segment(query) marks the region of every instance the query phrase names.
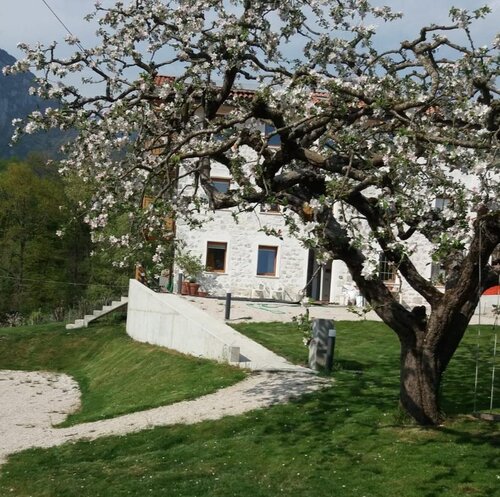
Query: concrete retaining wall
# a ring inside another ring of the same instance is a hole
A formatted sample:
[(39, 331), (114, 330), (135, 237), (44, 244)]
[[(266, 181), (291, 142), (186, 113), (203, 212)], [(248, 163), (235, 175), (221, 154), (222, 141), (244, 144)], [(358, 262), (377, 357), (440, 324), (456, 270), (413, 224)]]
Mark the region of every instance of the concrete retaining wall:
[(253, 341), (194, 306), (185, 299), (176, 295), (156, 293), (135, 280), (129, 280), (129, 297), (126, 328), (129, 335), (136, 340), (166, 347), (183, 353), (229, 363), (252, 369), (267, 370), (290, 370), (305, 369), (291, 364), (281, 357)]

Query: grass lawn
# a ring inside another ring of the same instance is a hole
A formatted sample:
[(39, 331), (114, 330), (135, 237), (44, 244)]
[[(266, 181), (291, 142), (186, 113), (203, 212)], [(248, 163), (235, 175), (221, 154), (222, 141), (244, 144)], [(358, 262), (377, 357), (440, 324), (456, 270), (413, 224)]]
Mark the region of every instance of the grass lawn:
[(0, 329), (0, 369), (56, 371), (70, 374), (78, 383), (82, 393), (82, 403), (81, 410), (69, 416), (63, 426), (112, 417), (117, 415), (197, 397), (230, 385), (242, 379), (246, 375), (242, 371), (210, 361), (193, 358), (150, 345), (135, 342), (126, 335), (123, 324), (94, 325), (86, 329), (66, 331), (63, 325), (54, 324), (50, 325), (17, 328)]
[[(479, 355), (478, 383), (476, 397), (476, 411), (487, 411), (489, 407), (494, 340), (494, 326), (470, 326), (443, 379), (441, 403), (444, 411), (450, 415), (474, 412), (474, 388), (476, 360)], [(396, 336), (382, 323), (366, 321), (362, 322), (336, 321), (338, 334), (336, 342), (334, 373), (337, 377), (342, 371), (374, 376), (378, 378), (384, 377), (391, 382), (386, 386), (393, 389), (393, 395), (398, 396), (399, 348)], [(307, 351), (302, 342), (302, 336), (292, 323), (248, 323), (233, 325), (234, 328), (294, 363), (307, 365)], [(500, 375), (497, 369), (494, 393), (496, 412), (500, 412)], [(497, 357), (497, 368), (500, 362)]]
[[(500, 497), (500, 459), (498, 425), (471, 419), (460, 414), (469, 412), (473, 401), (474, 363), (471, 354), (475, 346), (474, 329), (467, 338), (445, 379), (444, 406), (452, 416), (444, 426), (436, 429), (421, 429), (410, 424), (397, 412), (398, 362), (397, 340), (382, 324), (370, 322), (338, 322), (337, 327), (335, 386), (292, 403), (221, 420), (194, 425), (159, 428), (122, 437), (112, 437), (90, 442), (80, 442), (51, 449), (34, 449), (12, 456), (1, 470), (0, 495), (44, 497), (209, 496), (379, 497), (456, 497), (463, 496)], [(270, 324), (241, 325), (237, 328), (253, 336), (259, 334), (262, 341), (291, 358), (298, 358), (305, 354), (300, 335), (293, 325)]]

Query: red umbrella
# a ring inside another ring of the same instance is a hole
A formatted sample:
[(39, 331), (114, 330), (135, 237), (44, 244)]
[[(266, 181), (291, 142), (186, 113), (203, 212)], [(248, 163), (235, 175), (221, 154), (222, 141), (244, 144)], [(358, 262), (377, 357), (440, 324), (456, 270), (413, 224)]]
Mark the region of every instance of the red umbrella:
[(483, 292), (483, 295), (500, 295), (500, 285), (495, 285), (497, 286), (493, 286), (487, 289)]

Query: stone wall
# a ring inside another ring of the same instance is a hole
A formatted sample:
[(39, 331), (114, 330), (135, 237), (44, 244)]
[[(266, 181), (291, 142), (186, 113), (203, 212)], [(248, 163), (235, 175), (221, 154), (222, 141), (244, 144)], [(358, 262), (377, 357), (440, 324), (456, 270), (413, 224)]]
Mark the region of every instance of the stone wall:
[[(229, 292), (236, 296), (275, 298), (292, 301), (299, 300), (306, 282), (307, 272), (307, 251), (300, 242), (286, 234), (283, 218), (279, 214), (263, 213), (244, 213), (239, 215), (237, 224), (234, 219), (230, 210), (215, 212), (213, 220), (204, 222), (202, 228), (193, 231), (185, 224), (177, 223), (177, 237), (185, 242), (188, 249), (205, 263), (207, 258), (207, 242), (227, 242), (226, 267), (225, 273), (205, 272), (200, 280), (203, 289), (213, 295), (224, 295)], [(273, 246), (277, 247), (276, 276), (257, 276), (258, 245)], [(260, 231), (264, 225), (283, 231), (283, 237), (269, 236)]]
[[(239, 214), (237, 223), (234, 219), (231, 210), (218, 211), (203, 219), (201, 228), (194, 230), (180, 220), (177, 225), (177, 238), (186, 242), (187, 248), (194, 254), (200, 256), (203, 263), (207, 261), (207, 242), (227, 242), (226, 270), (222, 273), (214, 272), (205, 272), (200, 281), (204, 290), (213, 295), (223, 296), (227, 291), (236, 296), (276, 298), (292, 301), (301, 299), (307, 283), (308, 252), (299, 241), (289, 235), (282, 216), (278, 213), (262, 212), (258, 206), (254, 212)], [(344, 263), (340, 261), (333, 261), (331, 269), (330, 302), (347, 306), (348, 288), (353, 289), (352, 279)], [(415, 233), (406, 243), (413, 249), (411, 259), (419, 272), (426, 278), (431, 279), (431, 260), (432, 244), (421, 235)], [(257, 276), (257, 257), (259, 244), (278, 247), (276, 276)], [(409, 308), (427, 303), (422, 298), (399, 274), (391, 286), (401, 303)], [(211, 163), (211, 177), (230, 179), (229, 171), (224, 165)], [(255, 164), (255, 158), (249, 150), (245, 174), (252, 178), (252, 164)], [(264, 227), (271, 228), (280, 233), (280, 236), (269, 236), (264, 233)], [(474, 186), (474, 178), (463, 178), (470, 186)], [(367, 229), (367, 225), (359, 221), (359, 230)]]
[[(296, 301), (302, 298), (302, 291), (306, 283), (307, 273), (307, 251), (298, 240), (288, 235), (284, 220), (280, 213), (262, 212), (258, 206), (254, 212), (239, 214), (236, 223), (231, 210), (222, 210), (200, 217), (203, 226), (195, 231), (180, 219), (177, 224), (176, 237), (186, 243), (186, 247), (193, 254), (200, 256), (203, 263), (207, 261), (207, 242), (227, 242), (226, 269), (223, 273), (206, 271), (200, 279), (202, 289), (213, 295), (223, 296), (229, 291), (235, 296), (273, 298), (291, 301)], [(258, 245), (277, 247), (276, 276), (257, 276)], [(230, 179), (229, 170), (221, 164), (211, 163), (211, 177)], [(282, 234), (279, 236), (269, 236), (263, 231), (266, 226)], [(255, 159), (252, 155), (252, 151), (248, 149), (248, 175), (252, 174), (250, 165)]]
[[(353, 284), (352, 278), (345, 264), (341, 261), (334, 261), (332, 265), (332, 279), (331, 300), (339, 303), (347, 306), (346, 289), (351, 287)], [(411, 255), (411, 260), (419, 272), (425, 277), (430, 279), (431, 275), (431, 244), (423, 237), (413, 235), (412, 242), (419, 248)], [(421, 305), (426, 305), (424, 299), (398, 274), (392, 287), (397, 294), (400, 302), (408, 308)]]

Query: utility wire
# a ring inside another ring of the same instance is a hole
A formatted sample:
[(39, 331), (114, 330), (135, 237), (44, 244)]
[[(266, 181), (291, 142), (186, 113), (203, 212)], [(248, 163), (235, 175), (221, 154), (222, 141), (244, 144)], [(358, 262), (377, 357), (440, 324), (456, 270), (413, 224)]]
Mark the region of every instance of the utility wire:
[[(71, 36), (76, 38), (74, 34), (72, 32), (57, 14), (53, 9), (47, 2), (46, 0), (41, 0), (44, 5), (45, 5), (58, 21), (64, 28), (70, 36)], [(85, 51), (85, 50), (78, 40), (76, 44), (80, 50)]]
[[(123, 288), (127, 288), (127, 286), (123, 285), (99, 284), (97, 283), (85, 283), (67, 282), (54, 280), (42, 279), (37, 279), (23, 278), (23, 281), (28, 282), (47, 283), (51, 283), (64, 285), (81, 286), (93, 286), (102, 287)], [(0, 276), (0, 279), (7, 280), (17, 280), (17, 277), (7, 276)]]

